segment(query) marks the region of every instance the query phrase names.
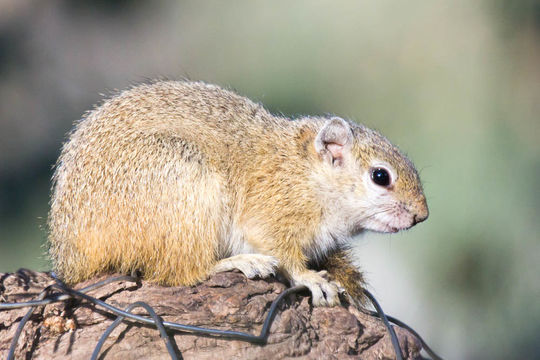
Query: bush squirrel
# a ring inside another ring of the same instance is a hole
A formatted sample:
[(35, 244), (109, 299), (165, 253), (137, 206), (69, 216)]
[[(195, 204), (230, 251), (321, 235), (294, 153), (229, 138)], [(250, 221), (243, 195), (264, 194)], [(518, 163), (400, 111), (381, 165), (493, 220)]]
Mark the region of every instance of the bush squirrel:
[(67, 282), (73, 284), (100, 273), (116, 271), (127, 273), (137, 270), (148, 280), (166, 285), (192, 285), (217, 272), (238, 269), (248, 277), (265, 277), (278, 272), (295, 285), (305, 285), (310, 289), (314, 306), (339, 305), (339, 292), (344, 289), (353, 299), (362, 299), (363, 276), (352, 263), (346, 242), (361, 231), (394, 232), (408, 228), (428, 218), (428, 210), (419, 177), (412, 163), (384, 137), (375, 131), (334, 116), (292, 119), (271, 114), (260, 105), (218, 86), (188, 81), (158, 81), (133, 87), (120, 93), (85, 115), (72, 130), (55, 167), (49, 218), (49, 251), (55, 271)]

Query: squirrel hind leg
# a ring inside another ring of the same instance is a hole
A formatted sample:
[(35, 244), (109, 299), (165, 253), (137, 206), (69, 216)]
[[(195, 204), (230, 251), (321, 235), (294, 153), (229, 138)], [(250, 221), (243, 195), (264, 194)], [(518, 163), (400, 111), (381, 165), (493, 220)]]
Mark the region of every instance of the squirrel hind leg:
[(362, 272), (353, 264), (349, 250), (343, 249), (329, 254), (328, 256), (317, 268), (321, 270), (327, 270), (329, 278), (339, 284), (358, 306), (366, 303), (366, 297), (364, 293), (364, 289), (366, 285)]
[(216, 263), (211, 272), (211, 275), (221, 272), (224, 272), (234, 270), (239, 270), (247, 277), (251, 279), (256, 277), (267, 278), (272, 275), (275, 275), (279, 264), (278, 259), (272, 256), (260, 254), (240, 254), (227, 258), (223, 259)]

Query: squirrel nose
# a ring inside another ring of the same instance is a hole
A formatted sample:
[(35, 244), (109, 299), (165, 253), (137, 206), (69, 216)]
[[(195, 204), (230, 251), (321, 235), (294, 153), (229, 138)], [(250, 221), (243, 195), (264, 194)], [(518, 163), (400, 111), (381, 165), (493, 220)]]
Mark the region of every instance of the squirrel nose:
[(427, 219), (427, 216), (420, 216), (417, 214), (415, 214), (413, 218), (413, 225), (415, 225)]
[(425, 199), (417, 204), (414, 210), (413, 223), (413, 225), (415, 225), (426, 220), (427, 219), (429, 215), (429, 211)]

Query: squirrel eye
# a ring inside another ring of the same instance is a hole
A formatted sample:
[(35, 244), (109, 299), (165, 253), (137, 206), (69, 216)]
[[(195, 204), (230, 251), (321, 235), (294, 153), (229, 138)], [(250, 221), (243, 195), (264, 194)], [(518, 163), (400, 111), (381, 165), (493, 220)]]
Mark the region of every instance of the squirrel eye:
[(389, 172), (386, 169), (382, 168), (376, 168), (372, 170), (371, 177), (373, 182), (378, 185), (381, 186), (385, 187), (390, 185), (391, 179)]

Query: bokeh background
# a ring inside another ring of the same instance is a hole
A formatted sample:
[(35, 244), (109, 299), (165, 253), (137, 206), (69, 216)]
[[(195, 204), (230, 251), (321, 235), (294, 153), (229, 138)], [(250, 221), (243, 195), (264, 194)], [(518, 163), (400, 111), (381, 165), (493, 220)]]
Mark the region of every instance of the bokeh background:
[(387, 312), (412, 325), (442, 355), (449, 359), (531, 359), (540, 357), (540, 25), (540, 1), (398, 0), (358, 1), (123, 1), (0, 0), (0, 271), (13, 271), (20, 267), (45, 270), (51, 267), (44, 254), (51, 169), (73, 122), (110, 92), (155, 77), (196, 79), (227, 86), (262, 103), (272, 111), (294, 116), (305, 114), (337, 114), (378, 129), (409, 154), (421, 172), (431, 212), (429, 220), (405, 233), (393, 235), (366, 234), (356, 241), (355, 249), (373, 290)]

